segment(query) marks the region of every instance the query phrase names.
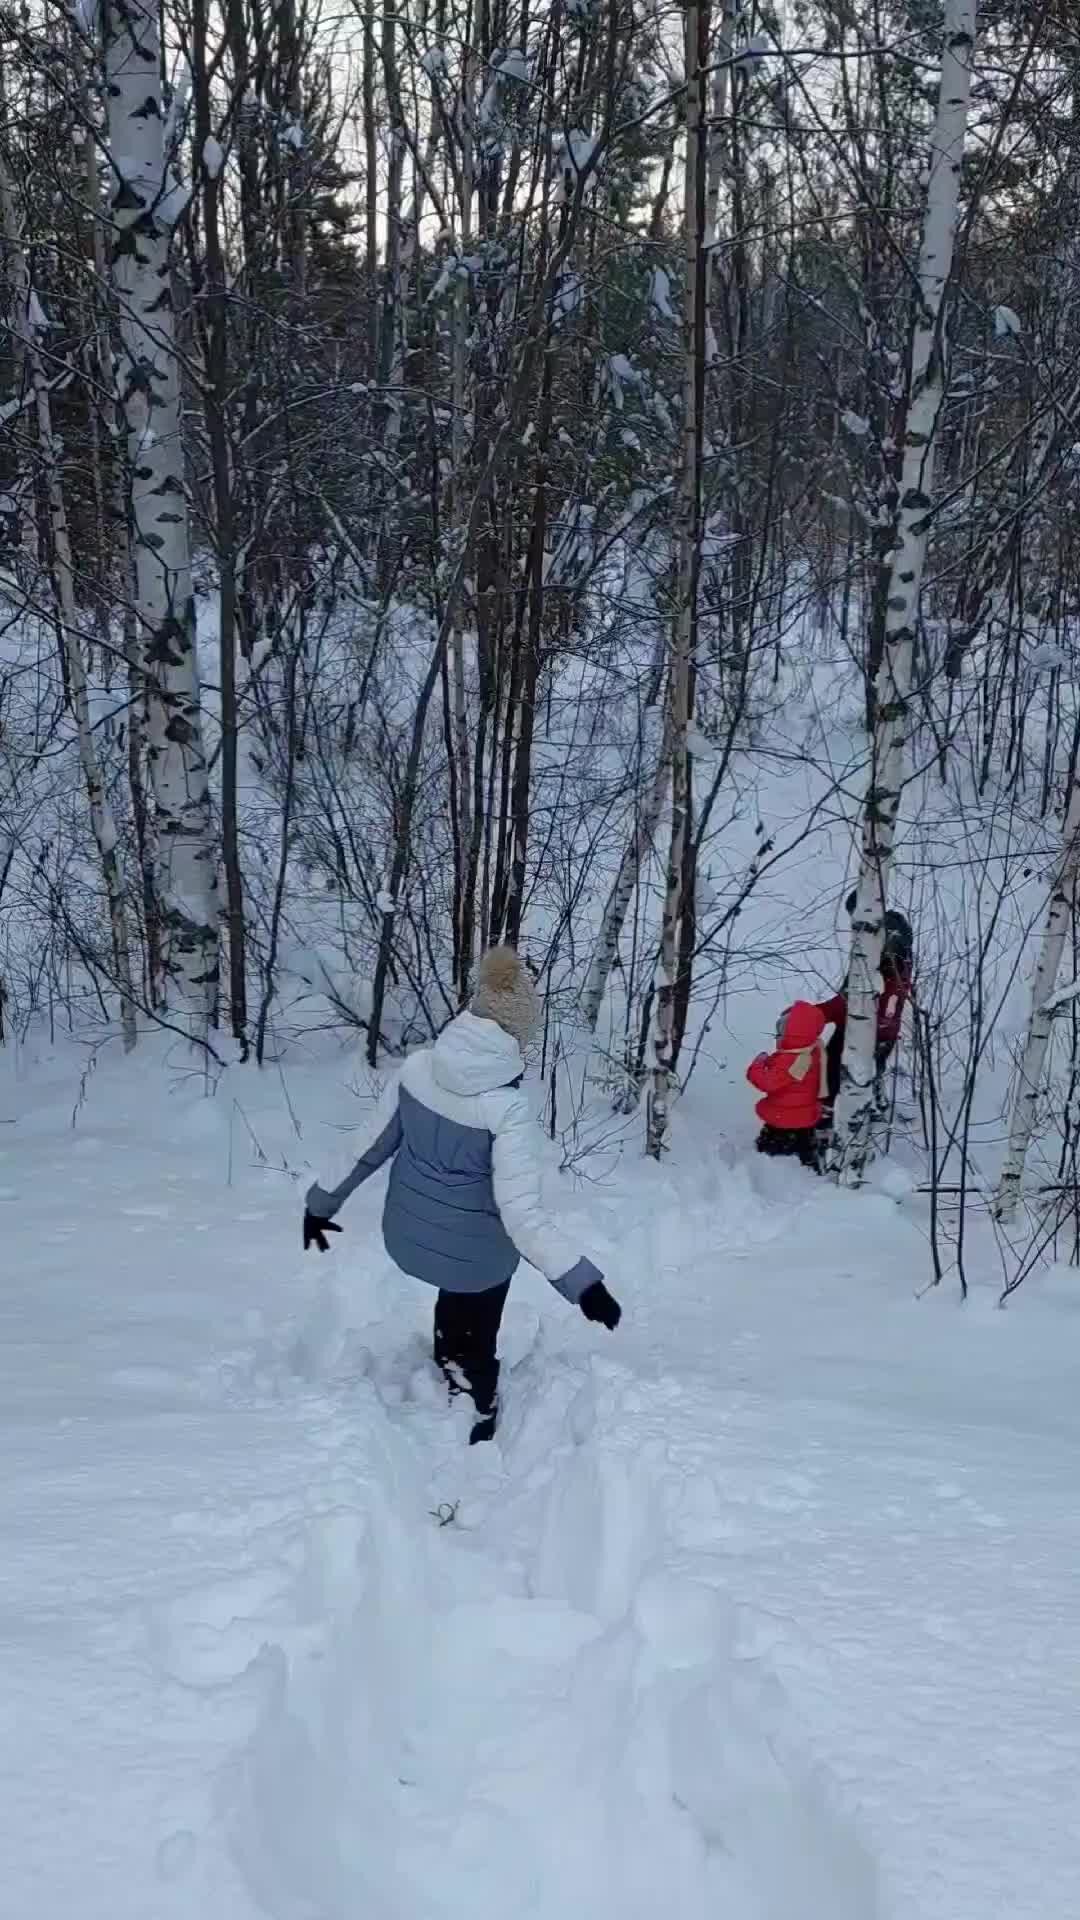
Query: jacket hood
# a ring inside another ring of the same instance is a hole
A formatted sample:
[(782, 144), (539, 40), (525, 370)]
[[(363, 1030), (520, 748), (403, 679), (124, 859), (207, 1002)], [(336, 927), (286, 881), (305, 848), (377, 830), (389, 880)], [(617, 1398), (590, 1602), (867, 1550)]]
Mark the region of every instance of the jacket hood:
[(526, 1065), (519, 1043), (492, 1019), (479, 1017), (468, 1011), (456, 1017), (437, 1039), (432, 1051), (432, 1073), (438, 1084), (451, 1093), (461, 1096), (475, 1095), (508, 1086), (521, 1076)]
[(785, 1049), (802, 1049), (810, 1046), (819, 1040), (824, 1030), (825, 1020), (819, 1006), (798, 1000), (789, 1010), (785, 1019), (780, 1040), (781, 1047)]

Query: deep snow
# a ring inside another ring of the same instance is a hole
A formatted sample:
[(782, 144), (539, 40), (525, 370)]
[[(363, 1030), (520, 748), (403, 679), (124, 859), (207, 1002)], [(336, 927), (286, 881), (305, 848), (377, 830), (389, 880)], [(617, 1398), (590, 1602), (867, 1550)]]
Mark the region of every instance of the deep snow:
[(506, 1412), (499, 1446), (470, 1451), (433, 1381), (423, 1344), (430, 1298), (392, 1273), (377, 1237), (381, 1181), (351, 1203), (332, 1257), (300, 1253), (298, 1185), (357, 1107), (351, 1061), (227, 1078), (213, 1099), (152, 1054), (130, 1067), (63, 1054), (34, 1060), (7, 1049), (0, 1066), (4, 1270), (0, 1334), (5, 1451), (0, 1586), (0, 1913), (46, 1920), (449, 1920), (484, 1911), (537, 1920), (1065, 1920), (1080, 1885), (1080, 1674), (1075, 1275), (1030, 1281), (1006, 1314), (995, 1310), (996, 1272), (962, 1310), (952, 1290), (916, 1300), (929, 1275), (922, 1221), (879, 1194), (848, 1195), (747, 1153), (754, 1122), (737, 1074), (694, 1077), (664, 1169), (641, 1162), (636, 1126), (621, 1162), (599, 1183), (550, 1173), (550, 1192), (606, 1269), (627, 1313), (616, 1337), (588, 1327), (529, 1273), (516, 1281), (506, 1327)]

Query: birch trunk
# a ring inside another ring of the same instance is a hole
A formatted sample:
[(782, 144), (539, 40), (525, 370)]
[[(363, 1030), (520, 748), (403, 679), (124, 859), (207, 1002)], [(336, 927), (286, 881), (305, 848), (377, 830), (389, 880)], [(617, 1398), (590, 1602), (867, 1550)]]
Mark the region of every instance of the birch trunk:
[(80, 760), (92, 828), (99, 855), (108, 905), (116, 982), (119, 991), (124, 1050), (133, 1051), (137, 1039), (128, 924), (117, 830), (96, 748), (90, 712), (87, 676), (78, 622), (72, 554), (65, 498), (52, 419), (50, 388), (32, 315), (33, 293), (9, 176), (0, 160), (0, 198), (4, 236), (9, 250), (8, 269), (15, 301), (13, 317), (31, 383), (51, 533), (54, 577), (69, 697), (76, 726)]
[(707, 259), (704, 248), (707, 178), (706, 72), (708, 68), (709, 0), (688, 0), (685, 19), (686, 141), (684, 188), (685, 278), (683, 328), (685, 358), (681, 468), (678, 513), (679, 545), (677, 600), (673, 630), (666, 728), (670, 730), (672, 812), (653, 1040), (653, 1075), (647, 1122), (647, 1152), (659, 1160), (666, 1145), (676, 1052), (675, 1008), (689, 820), (690, 778), (688, 739), (692, 666), (697, 633), (697, 601), (701, 544), (701, 465), (702, 461)]
[[(128, 778), (140, 882), (145, 958), (145, 1003), (154, 1010), (162, 1005), (161, 927), (156, 892), (156, 839), (145, 793), (147, 684), (134, 599), (134, 570), (126, 508), (122, 426), (115, 397), (109, 403), (108, 422), (111, 446), (110, 533), (116, 544), (112, 570), (123, 611), (123, 650), (128, 686), (127, 739)], [(90, 215), (94, 269), (98, 290), (95, 356), (102, 397), (112, 392), (112, 344), (107, 315), (102, 308), (109, 281), (105, 225), (102, 218), (97, 141), (87, 137), (86, 203)]]
[[(1077, 886), (1080, 875), (1080, 767), (1074, 740), (1073, 762), (1063, 830), (1062, 850), (1052, 882), (1032, 992), (1031, 1010), (1010, 1122), (1009, 1138), (993, 1210), (996, 1218), (1006, 1222), (1015, 1216), (1021, 1193), (1027, 1153), (1034, 1130), (1038, 1099), (1048, 1057), (1053, 1017), (1052, 1004), (1062, 955), (1076, 908)], [(1053, 418), (1053, 432), (1045, 425), (1037, 441), (1027, 492), (1032, 495), (1050, 467), (1051, 455), (1080, 403), (1080, 387), (1074, 386)], [(1070, 249), (1056, 276), (1064, 279), (1059, 310), (1071, 319), (1076, 273), (1075, 251)], [(1080, 132), (1080, 66), (1074, 75), (1073, 129)], [(1080, 181), (1080, 167), (1074, 164), (1067, 175), (1067, 195), (1074, 196)], [(1053, 345), (1061, 354), (1066, 343), (1056, 336)], [(988, 600), (996, 581), (991, 579), (984, 596)], [(1002, 541), (999, 545), (1007, 553), (1010, 542)]]
[(917, 274), (896, 537), (888, 567), (883, 654), (876, 681), (870, 779), (864, 808), (862, 852), (853, 922), (841, 1088), (837, 1102), (833, 1166), (857, 1184), (868, 1159), (874, 1096), (876, 1020), (887, 883), (906, 762), (917, 624), (932, 512), (936, 441), (948, 380), (944, 301), (953, 261), (977, 19), (977, 0), (947, 0), (938, 101), (930, 143), (929, 177)]
[(187, 203), (165, 149), (159, 25), (155, 0), (108, 0), (103, 13), (109, 155), (113, 176), (111, 269), (118, 305), (118, 390), (127, 444), (129, 521), (133, 546), (137, 612), (148, 684), (148, 756), (160, 851), (158, 893), (164, 934), (163, 960), (167, 981), (195, 1041), (204, 1039), (216, 1016), (218, 988), (218, 887), (207, 764), (203, 741), (181, 429), (180, 395), (170, 272), (171, 235)]
[(1009, 1220), (1015, 1215), (1021, 1190), (1027, 1152), (1031, 1140), (1048, 1052), (1053, 1018), (1052, 1000), (1065, 943), (1069, 935), (1080, 868), (1080, 768), (1074, 768), (1063, 830), (1063, 849), (1054, 875), (1033, 984), (1031, 1011), (1011, 1117), (1009, 1139), (993, 1209), (996, 1219)]

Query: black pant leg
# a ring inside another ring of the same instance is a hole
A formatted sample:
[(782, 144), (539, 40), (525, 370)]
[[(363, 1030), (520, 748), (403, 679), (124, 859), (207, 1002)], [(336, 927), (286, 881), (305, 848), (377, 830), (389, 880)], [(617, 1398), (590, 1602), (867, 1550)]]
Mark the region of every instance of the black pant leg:
[(799, 1131), (796, 1149), (797, 1156), (804, 1167), (816, 1173), (821, 1171), (821, 1143), (816, 1129), (808, 1129)]
[(757, 1138), (756, 1151), (768, 1157), (796, 1157), (805, 1166), (815, 1171), (819, 1171), (819, 1157), (820, 1145), (816, 1129), (781, 1129), (765, 1125)]
[(466, 1365), (469, 1345), (467, 1309), (470, 1296), (455, 1292), (439, 1290), (435, 1303), (433, 1349), (435, 1362), (444, 1374), (451, 1396), (469, 1390), (470, 1383)]
[(830, 1107), (834, 1104), (840, 1090), (844, 1035), (844, 1027), (835, 1027), (826, 1045), (826, 1070), (827, 1100)]
[(435, 1364), (446, 1373), (453, 1361), (457, 1343), (456, 1312), (456, 1303), (462, 1296), (438, 1290), (434, 1312), (433, 1347)]
[(452, 1293), (440, 1291), (436, 1301), (434, 1350), (436, 1363), (446, 1375), (451, 1392), (468, 1391), (481, 1415), (495, 1411), (499, 1371), (497, 1344), (502, 1315), (509, 1290), (509, 1283), (478, 1293)]
[(888, 1107), (889, 1101), (886, 1086), (886, 1077), (888, 1066), (896, 1044), (896, 1040), (877, 1044), (875, 1051), (875, 1103), (883, 1113)]
[(470, 1316), (470, 1334), (467, 1367), (473, 1399), (480, 1414), (489, 1414), (495, 1412), (500, 1367), (497, 1355), (497, 1345), (502, 1316), (509, 1290), (509, 1283), (500, 1286), (471, 1297), (474, 1311)]

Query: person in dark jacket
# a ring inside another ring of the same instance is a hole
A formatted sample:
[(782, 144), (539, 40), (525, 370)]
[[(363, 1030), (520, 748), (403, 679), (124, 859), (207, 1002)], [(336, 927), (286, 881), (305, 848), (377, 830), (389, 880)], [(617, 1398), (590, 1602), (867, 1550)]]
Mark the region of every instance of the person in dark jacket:
[[(883, 945), (880, 966), (881, 988), (878, 998), (875, 1044), (876, 1101), (879, 1107), (884, 1105), (884, 1074), (900, 1035), (903, 1013), (913, 991), (913, 936), (910, 923), (901, 912), (890, 910), (885, 916)], [(827, 1120), (831, 1113), (841, 1085), (841, 1067), (846, 1027), (848, 982), (846, 977), (838, 993), (818, 1005), (825, 1022), (832, 1025), (833, 1031), (827, 1044)], [(850, 917), (854, 914), (858, 896), (852, 891), (844, 904)]]
[(755, 1109), (763, 1125), (757, 1141), (757, 1151), (772, 1156), (797, 1156), (806, 1167), (818, 1170), (818, 1128), (822, 1118), (826, 1068), (822, 1038), (825, 1022), (820, 1010), (809, 1002), (796, 1002), (783, 1017), (777, 1050), (771, 1055), (760, 1053), (747, 1070), (748, 1081), (765, 1096)]
[(329, 1188), (314, 1183), (306, 1198), (303, 1244), (326, 1252), (335, 1217), (349, 1196), (389, 1160), (390, 1176), (383, 1217), (383, 1236), (388, 1253), (402, 1271), (436, 1288), (433, 1353), (452, 1393), (470, 1393), (479, 1417), (471, 1430), (473, 1443), (494, 1437), (498, 1408), (497, 1338), (509, 1285), (522, 1256), (589, 1319), (613, 1331), (622, 1315), (598, 1268), (560, 1232), (543, 1209), (533, 1118), (520, 1086), (525, 1064), (523, 1050), (540, 1009), (530, 974), (514, 951), (500, 947), (483, 956), (471, 1008), (450, 1022), (433, 1046), (412, 1054), (380, 1102), (371, 1143), (341, 1181)]

